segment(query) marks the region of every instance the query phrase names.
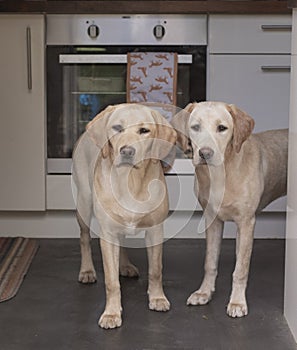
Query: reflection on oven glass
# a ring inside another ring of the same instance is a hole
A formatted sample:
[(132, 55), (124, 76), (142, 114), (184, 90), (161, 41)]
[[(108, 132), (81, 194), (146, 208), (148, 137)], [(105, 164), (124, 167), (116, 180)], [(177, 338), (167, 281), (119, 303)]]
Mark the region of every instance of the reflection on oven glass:
[[(88, 122), (94, 118), (97, 114), (109, 105), (126, 102), (126, 65), (121, 64), (103, 65), (93, 64), (81, 65), (74, 64), (63, 66), (63, 122), (60, 126), (61, 128), (59, 133), (62, 134), (62, 143), (56, 152), (58, 157), (70, 157), (75, 143), (79, 136), (83, 133)], [(178, 79), (177, 94), (177, 102), (178, 106), (185, 106), (188, 102), (190, 91), (190, 68), (186, 65), (179, 65), (178, 75), (183, 79)], [(187, 157), (181, 150), (177, 152), (177, 158), (185, 158)]]

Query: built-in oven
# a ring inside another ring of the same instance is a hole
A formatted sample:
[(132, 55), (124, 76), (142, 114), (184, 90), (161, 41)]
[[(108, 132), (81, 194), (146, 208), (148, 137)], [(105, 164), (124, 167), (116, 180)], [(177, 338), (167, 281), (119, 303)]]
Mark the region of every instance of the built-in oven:
[(177, 106), (181, 108), (191, 101), (200, 101), (206, 99), (206, 46), (207, 42), (206, 27), (206, 15), (96, 15), (47, 15), (46, 61), (47, 69), (47, 139), (48, 173), (71, 173), (71, 157), (74, 144), (84, 130), (87, 123), (99, 112), (109, 105), (126, 102), (127, 54), (131, 52), (176, 52), (178, 56), (177, 85)]

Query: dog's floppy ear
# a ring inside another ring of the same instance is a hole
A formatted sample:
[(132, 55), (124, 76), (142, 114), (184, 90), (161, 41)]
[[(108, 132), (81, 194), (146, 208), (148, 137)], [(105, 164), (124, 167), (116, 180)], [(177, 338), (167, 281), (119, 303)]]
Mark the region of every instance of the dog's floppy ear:
[(233, 147), (237, 153), (240, 151), (242, 145), (251, 134), (253, 130), (255, 123), (253, 119), (247, 114), (243, 111), (236, 107), (236, 106), (232, 104), (227, 106), (227, 108), (232, 117), (234, 126), (233, 137), (232, 143)]
[(177, 142), (185, 153), (188, 154), (192, 152), (192, 149), (190, 139), (188, 135), (188, 127), (189, 117), (195, 106), (195, 103), (189, 103), (186, 107), (176, 114), (172, 119), (171, 123), (172, 125), (175, 129), (177, 133)]
[(151, 154), (152, 158), (158, 160), (163, 161), (162, 164), (164, 171), (166, 171), (170, 169), (174, 161), (175, 157), (175, 146), (177, 135), (174, 129), (160, 113), (153, 109), (151, 113), (154, 120), (156, 127), (156, 133), (154, 142), (152, 148)]
[(101, 149), (102, 155), (105, 159), (108, 156), (109, 152), (109, 143), (107, 138), (106, 129), (106, 125), (109, 117), (113, 112), (115, 110), (116, 106), (108, 106), (96, 116), (95, 116), (93, 120), (88, 123), (86, 127), (86, 130), (88, 134), (94, 143)]

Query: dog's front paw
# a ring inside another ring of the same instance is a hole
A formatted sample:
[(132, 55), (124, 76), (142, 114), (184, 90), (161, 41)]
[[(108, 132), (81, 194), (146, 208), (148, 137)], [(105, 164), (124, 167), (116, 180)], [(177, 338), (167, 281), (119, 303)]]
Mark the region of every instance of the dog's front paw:
[(149, 309), (152, 310), (156, 311), (160, 311), (164, 312), (169, 310), (170, 308), (170, 303), (166, 297), (164, 296), (165, 297), (154, 298), (150, 298), (149, 303)]
[(78, 281), (85, 284), (90, 283), (95, 283), (97, 279), (95, 270), (81, 270), (79, 274), (79, 276)]
[(199, 290), (191, 294), (189, 298), (187, 300), (187, 305), (204, 305), (211, 301), (211, 293), (201, 292), (203, 291)]
[(98, 324), (101, 328), (108, 329), (112, 329), (121, 326), (122, 322), (121, 314), (109, 314), (104, 312), (101, 316), (99, 320)]
[(231, 301), (228, 305), (227, 309), (227, 313), (230, 317), (234, 317), (233, 318), (246, 316), (248, 313), (248, 308), (246, 303), (231, 303)]
[(126, 265), (120, 266), (120, 275), (124, 277), (137, 278), (139, 277), (139, 272), (138, 268), (134, 265), (133, 264), (130, 264)]

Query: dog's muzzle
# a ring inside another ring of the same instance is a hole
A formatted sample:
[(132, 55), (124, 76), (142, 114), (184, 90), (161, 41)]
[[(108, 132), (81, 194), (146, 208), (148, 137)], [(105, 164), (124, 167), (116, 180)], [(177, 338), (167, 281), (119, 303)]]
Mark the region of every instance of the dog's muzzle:
[(134, 159), (136, 151), (134, 147), (130, 146), (124, 146), (120, 148), (120, 154), (121, 160), (120, 165), (134, 165)]
[(199, 156), (202, 161), (202, 163), (206, 163), (211, 160), (214, 154), (214, 152), (211, 148), (207, 147), (204, 147), (199, 150)]

